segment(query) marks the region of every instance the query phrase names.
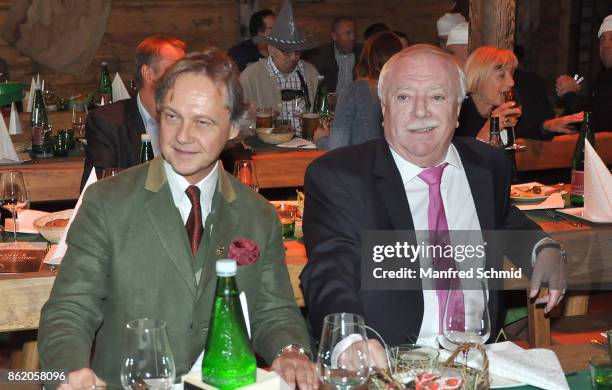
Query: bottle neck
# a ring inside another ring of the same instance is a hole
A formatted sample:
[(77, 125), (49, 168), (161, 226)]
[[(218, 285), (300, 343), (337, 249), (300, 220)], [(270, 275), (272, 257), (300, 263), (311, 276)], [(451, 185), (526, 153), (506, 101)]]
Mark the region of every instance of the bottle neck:
[(216, 296), (223, 296), (238, 295), (237, 287), (235, 279), (235, 276), (228, 276), (230, 277), (222, 276), (218, 276), (217, 279)]

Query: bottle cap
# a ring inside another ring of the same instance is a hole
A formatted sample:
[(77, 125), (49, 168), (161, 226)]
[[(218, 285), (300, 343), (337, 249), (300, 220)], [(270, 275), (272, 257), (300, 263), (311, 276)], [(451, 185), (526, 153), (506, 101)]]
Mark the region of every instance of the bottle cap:
[(103, 66), (107, 66), (108, 65), (107, 62), (102, 62), (101, 65)]
[(237, 267), (236, 261), (231, 259), (225, 259), (216, 261), (216, 272), (218, 276), (228, 277), (236, 275)]
[(323, 75), (318, 75), (318, 80), (324, 80), (325, 76)]
[(141, 135), (141, 141), (151, 141), (152, 138), (150, 134), (144, 133), (142, 134)]

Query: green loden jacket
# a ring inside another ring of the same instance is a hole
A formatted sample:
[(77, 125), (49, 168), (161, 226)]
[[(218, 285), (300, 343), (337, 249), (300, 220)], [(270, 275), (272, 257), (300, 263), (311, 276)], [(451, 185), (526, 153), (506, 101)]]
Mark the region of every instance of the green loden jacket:
[(237, 280), (239, 288), (246, 293), (254, 350), (270, 364), (281, 349), (288, 344), (310, 345), (305, 323), (295, 303), (285, 263), (279, 222), (275, 209), (264, 199), (220, 169), (210, 215), (206, 221), (202, 241), (196, 257), (192, 256), (185, 228), (172, 197), (160, 157), (149, 163), (132, 168), (113, 178), (100, 181), (86, 191), (82, 204), (67, 236), (68, 248), (48, 301), (42, 309), (38, 338), (42, 369), (73, 370), (90, 366), (111, 388), (120, 387), (120, 372), (125, 344), (125, 327), (129, 321), (140, 318), (152, 318), (165, 320), (178, 376), (187, 372), (204, 347), (209, 325), (216, 282), (215, 261), (226, 257), (232, 239), (243, 238), (256, 241), (260, 250), (260, 257), (255, 263), (238, 267)]

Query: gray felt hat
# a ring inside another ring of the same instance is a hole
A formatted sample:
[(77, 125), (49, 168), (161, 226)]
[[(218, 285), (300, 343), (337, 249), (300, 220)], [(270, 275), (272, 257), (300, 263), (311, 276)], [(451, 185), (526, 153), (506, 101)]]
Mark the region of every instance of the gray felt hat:
[(304, 35), (303, 31), (298, 27), (295, 21), (290, 0), (284, 0), (283, 4), (272, 29), (270, 36), (266, 37), (257, 36), (252, 40), (256, 43), (264, 42), (280, 50), (288, 52), (309, 50), (318, 46), (318, 42), (316, 38)]

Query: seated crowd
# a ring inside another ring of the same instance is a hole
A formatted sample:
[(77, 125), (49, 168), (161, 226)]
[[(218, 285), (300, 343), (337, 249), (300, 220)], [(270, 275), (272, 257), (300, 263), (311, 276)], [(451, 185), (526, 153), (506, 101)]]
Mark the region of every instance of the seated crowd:
[[(89, 187), (67, 237), (68, 248), (48, 302), (42, 309), (39, 332), (40, 359), (43, 369), (70, 370), (69, 381), (61, 389), (78, 389), (100, 383), (119, 388), (125, 323), (136, 318), (156, 318), (166, 321), (178, 378), (189, 370), (204, 347), (214, 298), (214, 261), (229, 257), (238, 239), (252, 243), (256, 262), (238, 268), (237, 281), (247, 298), (253, 348), (258, 355), (291, 385), (304, 389), (320, 388), (313, 360), (325, 315), (338, 312), (358, 313), (391, 344), (418, 343), (437, 345), (448, 291), (437, 289), (401, 290), (367, 289), (362, 286), (362, 232), (369, 230), (442, 231), (520, 230), (533, 232), (521, 246), (510, 245), (486, 260), (498, 266), (504, 255), (531, 275), (531, 297), (537, 297), (542, 283), (549, 283), (550, 292), (537, 299), (549, 312), (563, 299), (567, 278), (562, 248), (509, 202), (512, 164), (505, 154), (476, 139), (488, 136), (488, 117), (497, 115), (505, 126), (518, 126), (528, 111), (534, 112), (520, 136), (566, 132), (569, 125), (583, 118), (574, 112), (588, 103), (575, 101), (578, 87), (562, 77), (557, 81), (558, 94), (568, 101), (568, 117), (552, 118), (549, 108), (533, 109), (530, 100), (504, 101), (504, 93), (515, 87), (521, 97), (529, 95), (517, 74), (518, 60), (510, 50), (482, 46), (467, 56), (467, 24), (461, 15), (444, 15), (437, 24), (441, 47), (424, 44), (408, 45), (385, 25), (373, 26), (363, 47), (356, 43), (356, 21), (342, 16), (331, 23), (332, 42), (320, 46), (311, 63), (301, 58), (302, 53), (317, 47), (317, 42), (298, 28), (289, 0), (285, 0), (278, 15), (266, 10), (254, 14), (250, 26), (251, 38), (230, 50), (229, 56), (212, 46), (186, 55), (185, 43), (173, 37), (153, 36), (139, 43), (135, 64), (140, 91), (136, 97), (94, 110), (87, 119), (86, 171), (110, 167), (133, 168)], [(335, 149), (310, 164), (305, 177), (304, 241), (309, 261), (300, 277), (307, 308), (306, 321), (295, 304), (286, 266), (278, 218), (273, 205), (225, 172), (218, 159), (227, 142), (239, 135), (238, 123), (246, 108), (274, 108), (300, 132), (298, 116), (314, 100), (319, 74), (338, 97), (334, 122), (317, 130), (314, 137), (319, 148)], [(611, 129), (610, 112), (597, 111), (602, 99), (609, 99), (612, 43), (612, 15), (599, 30), (601, 59), (607, 69), (592, 98), (593, 118)], [(138, 166), (138, 147), (142, 133), (152, 133), (155, 159)], [(488, 297), (493, 331), (499, 330), (503, 306), (498, 293), (491, 291)], [(467, 294), (452, 304), (468, 318), (473, 305)], [(373, 364), (382, 365), (380, 344), (368, 339)]]

